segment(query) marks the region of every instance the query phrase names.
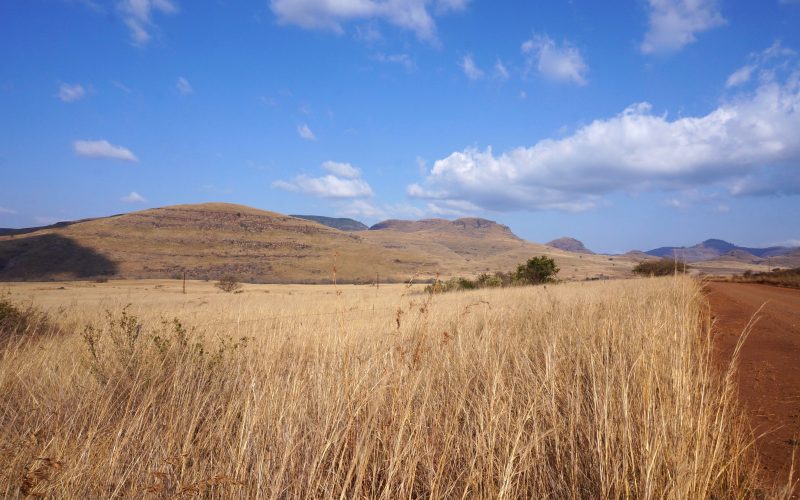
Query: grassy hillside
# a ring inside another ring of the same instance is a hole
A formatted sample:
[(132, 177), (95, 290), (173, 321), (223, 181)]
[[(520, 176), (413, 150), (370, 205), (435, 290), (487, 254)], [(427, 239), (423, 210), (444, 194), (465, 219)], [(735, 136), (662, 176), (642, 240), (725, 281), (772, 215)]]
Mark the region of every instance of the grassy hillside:
[(371, 282), (379, 274), (382, 281), (432, 278), (438, 275), (470, 275), (485, 271), (508, 270), (534, 255), (547, 254), (556, 259), (566, 279), (625, 275), (634, 263), (623, 259), (611, 261), (601, 256), (581, 256), (521, 240), (506, 227), (481, 219), (437, 220), (391, 224), (379, 230), (344, 232), (311, 221), (238, 205), (211, 203), (160, 208), (43, 229), (25, 234), (0, 236), (0, 280), (40, 279), (68, 279), (107, 276), (130, 278), (163, 278), (181, 275), (185, 269), (190, 279), (214, 279), (231, 274), (242, 280), (279, 283), (294, 282), (324, 283), (332, 281), (335, 267), (337, 280)]

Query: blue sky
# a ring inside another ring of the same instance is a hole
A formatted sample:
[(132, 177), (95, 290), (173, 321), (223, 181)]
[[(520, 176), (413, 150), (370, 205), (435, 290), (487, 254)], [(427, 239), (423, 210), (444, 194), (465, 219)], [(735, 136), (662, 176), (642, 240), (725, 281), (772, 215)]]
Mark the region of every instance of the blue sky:
[(281, 0), (189, 2), (185, 0), (31, 0), (0, 3), (0, 227), (21, 227), (181, 203), (225, 201), (281, 212), (349, 216), (370, 223), (387, 218), (482, 216), (510, 225), (518, 235), (539, 243), (564, 235), (575, 236), (597, 251), (615, 252), (697, 242), (712, 236), (751, 246), (800, 242), (800, 1), (633, 0), (629, 1), (339, 0)]

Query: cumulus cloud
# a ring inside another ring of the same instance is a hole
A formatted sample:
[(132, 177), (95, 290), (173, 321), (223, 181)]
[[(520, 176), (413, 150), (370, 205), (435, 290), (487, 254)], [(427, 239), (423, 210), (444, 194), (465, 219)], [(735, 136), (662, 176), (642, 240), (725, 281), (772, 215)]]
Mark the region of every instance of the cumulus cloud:
[(563, 138), (542, 140), (530, 147), (521, 147), (496, 155), (490, 146), (485, 149), (468, 148), (436, 161), (423, 183), (410, 185), (407, 190), (410, 196), (436, 202), (467, 201), (483, 209), (502, 210), (538, 210), (549, 209), (575, 211), (590, 209), (604, 203), (604, 196), (615, 191), (636, 192), (646, 190), (676, 191), (705, 186), (726, 191), (729, 196), (800, 194), (800, 120), (800, 69), (794, 67), (783, 81), (763, 80), (757, 87), (727, 100), (706, 115), (671, 119), (664, 114), (655, 114), (648, 103), (635, 104), (613, 117), (594, 121)]
[(176, 84), (176, 88), (178, 92), (184, 95), (192, 94), (193, 89), (191, 85), (188, 80), (184, 77), (178, 77)]
[(279, 23), (295, 25), (308, 29), (328, 30), (337, 33), (344, 33), (343, 24), (352, 21), (368, 21), (381, 20), (398, 27), (412, 31), (421, 39), (431, 41), (436, 40), (436, 26), (431, 10), (436, 14), (445, 14), (450, 12), (463, 10), (467, 5), (467, 0), (392, 0), (388, 1), (374, 0), (270, 0), (270, 6)]
[(318, 197), (336, 199), (365, 198), (372, 197), (374, 194), (369, 184), (361, 178), (361, 171), (348, 163), (327, 161), (322, 164), (322, 168), (330, 174), (318, 177), (312, 177), (304, 174), (297, 176), (290, 181), (279, 180), (272, 183), (273, 188), (294, 192), (299, 192)]
[(571, 82), (580, 85), (586, 85), (586, 75), (589, 69), (578, 48), (566, 41), (560, 45), (547, 35), (537, 35), (523, 43), (521, 47), (522, 52), (526, 57), (527, 71), (531, 71), (534, 67), (539, 73), (548, 78), (555, 81)]
[(170, 0), (120, 0), (117, 4), (120, 15), (130, 31), (131, 40), (134, 45), (142, 46), (147, 44), (151, 40), (151, 36), (150, 32), (155, 26), (152, 20), (154, 13), (173, 14), (178, 11), (176, 5)]
[(301, 138), (307, 140), (314, 141), (318, 138), (316, 136), (307, 124), (302, 124), (297, 127), (297, 133)]
[(641, 52), (646, 54), (677, 51), (686, 45), (696, 41), (696, 34), (724, 25), (726, 22), (719, 9), (717, 0), (649, 0), (649, 28), (640, 47)]
[(466, 54), (462, 59), (459, 64), (467, 78), (474, 81), (475, 80), (481, 79), (484, 77), (484, 73), (476, 64), (471, 54)]
[(148, 201), (141, 195), (134, 191), (120, 198), (120, 202), (121, 201), (125, 203), (136, 204), (142, 204)]
[(66, 102), (72, 102), (83, 99), (86, 95), (86, 91), (81, 84), (72, 84), (62, 83), (59, 87), (58, 97), (61, 101)]
[(351, 179), (360, 177), (361, 173), (360, 170), (349, 163), (344, 163), (331, 161), (327, 161), (322, 164), (323, 169), (332, 174), (337, 176)]
[(106, 140), (78, 140), (73, 143), (73, 148), (76, 154), (85, 157), (107, 159), (112, 159), (126, 161), (137, 162), (138, 159), (131, 150), (121, 146), (113, 145)]

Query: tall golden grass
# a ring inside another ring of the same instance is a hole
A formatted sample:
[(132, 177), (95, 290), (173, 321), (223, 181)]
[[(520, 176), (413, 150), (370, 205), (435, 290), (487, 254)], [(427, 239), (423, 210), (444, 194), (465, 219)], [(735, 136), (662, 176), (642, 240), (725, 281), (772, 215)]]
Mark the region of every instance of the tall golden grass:
[[(275, 498), (408, 498), (413, 497), (580, 498), (619, 497), (664, 498), (746, 497), (759, 494), (748, 428), (737, 407), (730, 379), (713, 368), (710, 358), (710, 319), (698, 283), (684, 276), (652, 279), (482, 291), (433, 296), (392, 288), (353, 294), (346, 288), (315, 295), (262, 293), (246, 289), (241, 295), (219, 294), (229, 309), (224, 314), (210, 304), (179, 310), (179, 323), (162, 314), (170, 308), (114, 308), (106, 318), (72, 309), (50, 312), (50, 323), (30, 324), (28, 334), (6, 343), (0, 352), (0, 495), (38, 494), (59, 497), (165, 497), (183, 494)], [(185, 300), (175, 293), (168, 300)]]

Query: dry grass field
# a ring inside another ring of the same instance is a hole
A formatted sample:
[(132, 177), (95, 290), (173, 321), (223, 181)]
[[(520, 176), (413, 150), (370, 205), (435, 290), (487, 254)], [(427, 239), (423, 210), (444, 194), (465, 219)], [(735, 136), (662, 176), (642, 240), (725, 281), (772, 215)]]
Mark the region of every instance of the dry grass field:
[(780, 490), (760, 490), (751, 450), (752, 436), (735, 399), (731, 376), (715, 370), (710, 359), (710, 322), (706, 301), (697, 282), (687, 276), (464, 292), (429, 296), (416, 287), (246, 285), (240, 294), (223, 294), (204, 282), (191, 282), (184, 296), (177, 281), (18, 283), (0, 287), (21, 309), (33, 304), (47, 315), (30, 314), (6, 329), (0, 345), (0, 496), (37, 495), (68, 498), (207, 496), (254, 498), (410, 498), (414, 497), (567, 498), (720, 498), (782, 495)]

